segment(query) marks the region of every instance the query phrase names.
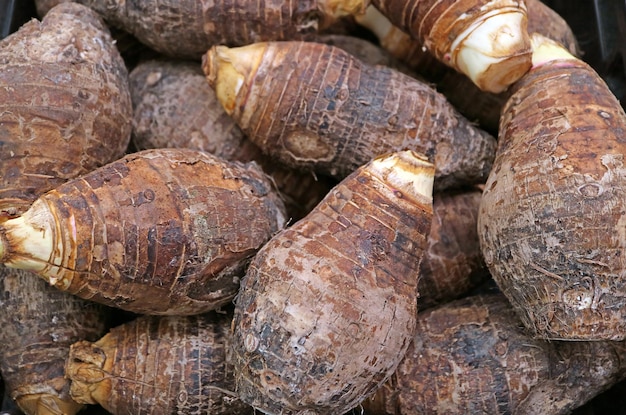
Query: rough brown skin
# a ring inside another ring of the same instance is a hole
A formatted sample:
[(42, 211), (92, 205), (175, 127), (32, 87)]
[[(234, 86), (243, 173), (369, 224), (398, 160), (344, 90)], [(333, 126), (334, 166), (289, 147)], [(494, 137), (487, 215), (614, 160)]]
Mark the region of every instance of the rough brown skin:
[(72, 178), (85, 173), (124, 154), (130, 139), (132, 108), (128, 86), (128, 73), (107, 29), (97, 14), (85, 7), (74, 3), (63, 3), (49, 12), (41, 23), (33, 19), (0, 43), (0, 158), (0, 216), (13, 216), (22, 212), (42, 193)]
[(206, 83), (201, 67), (197, 62), (168, 59), (143, 61), (132, 70), (129, 76), (131, 96), (134, 110), (132, 141), (138, 150), (157, 148), (190, 148), (205, 151), (227, 160), (235, 160), (246, 138), (233, 119), (223, 109), (217, 100), (214, 92)]
[[(256, 164), (230, 163), (204, 152), (182, 149), (155, 149), (132, 154), (60, 186), (44, 195), (20, 218), (7, 221), (1, 227), (4, 253), (2, 262), (11, 267), (32, 269), (58, 288), (87, 299), (133, 312), (147, 314), (195, 314), (216, 308), (231, 301), (239, 286), (239, 279), (250, 258), (284, 223), (284, 207), (269, 179)], [(44, 239), (52, 240), (54, 249), (37, 250)], [(26, 237), (19, 237), (26, 227), (25, 223), (34, 224)]]
[(458, 298), (479, 285), (489, 277), (480, 249), (477, 231), (477, 223), (478, 211), (482, 192), (476, 187), (467, 189), (460, 189), (453, 191), (435, 193), (433, 197), (433, 218), (428, 239), (428, 248), (421, 263), (418, 290), (420, 294), (418, 305), (421, 310)]
[[(524, 3), (516, 0), (416, 0), (409, 1), (390, 0), (373, 0), (372, 4), (396, 26), (416, 40), (439, 61), (469, 76), (480, 89), (495, 93), (501, 92), (523, 75), (530, 66), (531, 51), (527, 31), (527, 13)], [(518, 15), (523, 17), (519, 22), (512, 20), (506, 25), (486, 36), (478, 45), (472, 45), (470, 49), (482, 50), (485, 58), (493, 58), (500, 62), (478, 72), (479, 76), (472, 75), (472, 71), (467, 69), (460, 60), (467, 40), (467, 33), (477, 33), (475, 25), (491, 20), (491, 16)], [(517, 40), (511, 44), (507, 43), (513, 39)]]
[(424, 80), (419, 75), (385, 49), (369, 40), (354, 35), (330, 34), (318, 35), (313, 41), (341, 48), (363, 62), (369, 65), (380, 65), (393, 68), (410, 76), (417, 79)]
[[(294, 41), (261, 43), (239, 48), (214, 47), (207, 53), (203, 67), (209, 83), (216, 91), (221, 103), (251, 140), (272, 157), (289, 166), (316, 171), (341, 179), (378, 155), (400, 150), (409, 149), (425, 154), (436, 166), (435, 185), (438, 190), (470, 183), (484, 182), (490, 170), (496, 144), (495, 139), (466, 120), (438, 93), (428, 85), (390, 68), (366, 65), (341, 48), (319, 43)], [(235, 94), (228, 75), (233, 74), (244, 82)]]
[(497, 294), (466, 297), (422, 312), (418, 316), (416, 335), (398, 369), (387, 383), (363, 403), (366, 415), (460, 414), (518, 414), (522, 415), (543, 414), (547, 415), (566, 414), (616, 383), (626, 375), (623, 359), (626, 352), (623, 342), (548, 342), (534, 338), (524, 329), (517, 315), (503, 295)]
[[(236, 300), (233, 344), (237, 391), (242, 400), (268, 414), (341, 414), (356, 406), (392, 373), (413, 334), (415, 321), (418, 271), (432, 217), (432, 203), (430, 195), (398, 187), (397, 182), (406, 180), (410, 188), (414, 176), (421, 175), (416, 181), (432, 182), (433, 166), (417, 158), (414, 152), (402, 152), (398, 163), (388, 170), (379, 168), (376, 160), (359, 169), (335, 187), (323, 201), (305, 218), (274, 236), (257, 254), (249, 267)], [(396, 160), (394, 155), (377, 160)]]
[(88, 404), (99, 404), (112, 414), (154, 415), (251, 414), (253, 409), (238, 399), (234, 389), (234, 376), (230, 353), (232, 314), (208, 313), (196, 316), (141, 316), (131, 321), (113, 328), (105, 336), (94, 342), (80, 341), (72, 345), (67, 359), (66, 374), (71, 382), (71, 394), (76, 401)]
[(623, 253), (626, 240), (624, 229), (626, 202), (626, 171), (624, 167), (626, 116), (618, 101), (591, 67), (579, 60), (562, 58), (540, 62), (517, 84), (503, 111), (496, 162), (485, 188), (478, 219), (481, 249), (493, 277), (515, 307), (525, 325), (538, 336), (552, 339), (621, 340), (626, 337), (626, 265)]
[(334, 21), (335, 18), (352, 11), (351, 7), (360, 10), (360, 1), (351, 6), (350, 1), (345, 2), (349, 10), (340, 10), (335, 7), (338, 1), (318, 0), (255, 2), (236, 0), (215, 1), (209, 0), (79, 0), (80, 3), (90, 6), (101, 14), (108, 22), (129, 32), (143, 43), (168, 56), (191, 59), (199, 59), (213, 45), (220, 44), (238, 46), (261, 41), (306, 39), (310, 38)]
[(165, 59), (144, 61), (130, 72), (130, 88), (134, 106), (133, 139), (137, 150), (156, 148), (187, 148), (205, 151), (227, 160), (235, 160), (243, 162), (256, 161), (271, 176), (285, 203), (288, 215), (292, 221), (298, 220), (311, 210), (326, 194), (335, 183), (329, 179), (283, 166), (268, 157), (244, 135), (235, 122), (224, 110), (206, 81), (200, 65), (194, 62), (177, 61)]
[[(430, 82), (434, 83), (436, 87), (464, 116), (470, 120), (478, 122), (481, 127), (493, 134), (497, 134), (501, 109), (509, 96), (507, 92), (496, 94), (486, 92), (481, 90), (466, 76), (441, 62), (416, 39), (412, 39), (410, 35), (395, 27), (387, 28), (388, 20), (370, 6), (367, 17), (363, 16), (356, 18), (365, 26), (377, 33), (382, 47), (407, 66)], [(579, 56), (580, 52), (573, 32), (565, 20), (554, 11), (539, 0), (526, 0), (529, 33), (538, 32), (565, 45), (572, 54)]]
[(108, 327), (107, 308), (98, 304), (89, 302), (56, 289), (29, 272), (1, 267), (0, 273), (0, 366), (3, 378), (10, 395), (26, 414), (53, 415), (68, 415), (76, 413), (84, 406), (72, 400), (69, 394), (69, 383), (64, 377), (64, 367), (70, 345), (79, 340), (95, 340), (104, 334)]

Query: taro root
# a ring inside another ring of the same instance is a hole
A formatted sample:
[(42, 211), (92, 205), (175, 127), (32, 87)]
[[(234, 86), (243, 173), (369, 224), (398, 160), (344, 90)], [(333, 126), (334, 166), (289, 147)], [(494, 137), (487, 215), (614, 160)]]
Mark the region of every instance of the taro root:
[(239, 288), (239, 279), (252, 256), (266, 241), (284, 225), (284, 207), (269, 179), (256, 164), (228, 162), (204, 152), (185, 149), (154, 149), (131, 154), (60, 186), (43, 195), (21, 216), (5, 221), (0, 228), (0, 261), (9, 267), (32, 270), (54, 286), (77, 296), (136, 313), (151, 314), (196, 314), (217, 308), (231, 301)]
[(535, 338), (523, 326), (510, 304), (500, 292), (495, 294), (470, 296), (423, 311), (418, 316), (416, 335), (396, 372), (377, 392), (362, 404), (368, 415), (460, 414), (493, 414), (546, 415), (567, 414), (626, 377), (624, 361), (626, 348), (623, 342), (603, 341), (592, 342), (546, 341)]
[(596, 72), (556, 43), (536, 34), (532, 70), (516, 84), (503, 110), (496, 160), (483, 194), (478, 221), (481, 248), (487, 265), (493, 277), (514, 306), (525, 325), (538, 336), (551, 339), (592, 340), (623, 340), (626, 336), (626, 269), (624, 224), (626, 219), (626, 171), (624, 167), (626, 116), (619, 102)]
[(0, 142), (0, 216), (13, 216), (25, 210), (40, 194), (71, 178), (84, 174), (106, 162), (117, 159), (124, 154), (130, 140), (132, 108), (128, 85), (128, 73), (107, 28), (95, 12), (86, 7), (72, 3), (63, 3), (51, 10), (42, 21), (32, 20), (17, 31), (0, 42)]
[(64, 367), (70, 345), (78, 340), (95, 340), (104, 334), (109, 324), (109, 310), (102, 305), (87, 301), (55, 289), (28, 271), (14, 270), (2, 267), (0, 271), (0, 323), (2, 327), (0, 331), (0, 369), (10, 397), (27, 414), (50, 415), (69, 415), (77, 413), (84, 406), (71, 399), (69, 392), (69, 383), (64, 377)]
[(132, 1), (116, 0), (76, 0), (99, 12), (110, 24), (132, 34), (143, 43), (155, 50), (169, 56), (198, 60), (212, 45), (219, 44), (238, 46), (261, 41), (305, 39), (314, 37), (319, 31), (331, 25), (336, 19), (349, 14), (357, 13), (363, 9), (362, 1), (313, 0), (262, 2), (237, 1), (173, 0), (136, 0)]
[(227, 113), (231, 115), (249, 138), (271, 157), (289, 166), (329, 175), (340, 180), (378, 155), (408, 149), (424, 154), (435, 166), (435, 186), (438, 190), (485, 181), (491, 166), (496, 144), (495, 138), (475, 126), (459, 114), (443, 96), (426, 84), (388, 67), (366, 65), (341, 48), (319, 43), (293, 41), (258, 43), (238, 48), (212, 47), (206, 55), (203, 67), (208, 80)]
[(460, 297), (479, 285), (490, 277), (483, 259), (478, 240), (477, 227), (478, 210), (482, 193), (480, 189), (474, 187), (466, 189), (458, 189), (454, 191), (434, 193), (433, 198), (433, 217), (430, 232), (428, 236), (428, 248), (424, 255), (421, 265), (418, 289), (420, 296), (418, 304), (420, 310), (434, 306)]
[(291, 221), (298, 220), (312, 209), (326, 194), (334, 183), (330, 178), (318, 177), (309, 172), (300, 172), (275, 162), (262, 153), (260, 149), (246, 138), (233, 119), (224, 110), (206, 81), (200, 65), (194, 62), (161, 59), (142, 62), (130, 72), (130, 89), (134, 107), (133, 140), (137, 150), (156, 148), (187, 148), (205, 151), (227, 160), (234, 160), (243, 162), (256, 161), (272, 178), (286, 206), (288, 215)]
[(96, 341), (79, 341), (72, 345), (67, 359), (66, 374), (71, 381), (70, 393), (76, 401), (88, 404), (99, 404), (112, 414), (154, 415), (195, 414), (236, 415), (251, 414), (253, 409), (238, 399), (234, 389), (234, 374), (230, 358), (230, 351), (232, 314), (213, 312), (195, 316), (142, 316), (113, 328), (103, 337)]
[(409, 1), (393, 0), (373, 0), (372, 4), (393, 24), (418, 41), (440, 61), (464, 74), (482, 90), (494, 93), (502, 92), (523, 75), (531, 66), (531, 50), (527, 27), (527, 10), (524, 2), (516, 0), (413, 0)]
[(424, 251), (432, 217), (432, 186), (434, 166), (410, 150), (380, 157), (360, 168), (341, 182), (304, 218), (277, 234), (261, 248), (250, 264), (235, 301), (234, 334), (233, 345), (236, 389), (241, 400), (266, 413), (285, 414), (341, 414), (356, 406), (389, 377), (402, 357), (414, 332), (417, 309), (417, 285), (419, 265)]

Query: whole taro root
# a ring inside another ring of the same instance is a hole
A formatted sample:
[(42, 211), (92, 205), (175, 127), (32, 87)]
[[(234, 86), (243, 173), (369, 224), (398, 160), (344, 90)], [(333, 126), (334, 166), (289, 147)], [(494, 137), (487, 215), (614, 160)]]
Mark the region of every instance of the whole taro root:
[(25, 210), (42, 192), (122, 156), (126, 151), (131, 135), (132, 106), (128, 86), (128, 73), (107, 29), (98, 15), (86, 7), (72, 3), (64, 3), (51, 10), (41, 22), (32, 20), (0, 43), (0, 179), (0, 216), (13, 216)]
[(564, 48), (537, 35), (532, 69), (515, 85), (503, 111), (496, 160), (485, 187), (478, 218), (480, 244), (487, 265), (494, 279), (512, 303), (526, 326), (540, 337), (553, 339), (590, 340), (623, 340), (626, 336), (626, 276), (624, 224), (626, 220), (626, 171), (624, 167), (626, 114), (606, 84), (590, 66), (569, 54)]
[(196, 314), (217, 308), (231, 301), (239, 287), (239, 279), (252, 256), (285, 223), (284, 208), (269, 179), (256, 164), (228, 162), (204, 152), (186, 149), (155, 149), (134, 153), (57, 187), (42, 196), (21, 216), (4, 222), (0, 228), (1, 260), (7, 267), (32, 270), (58, 288), (81, 297), (136, 313), (151, 314)]
[(386, 153), (408, 149), (424, 154), (435, 167), (435, 186), (437, 190), (484, 182), (491, 167), (496, 145), (495, 138), (476, 127), (456, 111), (443, 96), (428, 85), (391, 68), (365, 64), (341, 48), (319, 43), (294, 41), (258, 43), (237, 48), (213, 47), (206, 53), (203, 68), (208, 80), (227, 113), (231, 115), (249, 138), (271, 157), (289, 166), (332, 176), (340, 180), (375, 157)]
[(71, 395), (75, 399), (86, 404), (99, 404), (112, 414), (155, 415), (193, 414), (240, 415), (252, 413), (252, 408), (240, 401), (234, 391), (234, 375), (230, 354), (232, 314), (207, 313), (195, 316), (142, 316), (113, 328), (103, 337), (96, 341), (81, 341), (73, 344), (67, 358), (66, 375), (71, 381)]
[(275, 235), (255, 256), (244, 277), (237, 297), (233, 325), (234, 337), (233, 344), (236, 390), (242, 400), (263, 412), (277, 414), (340, 414), (356, 406), (385, 381), (395, 369), (414, 333), (417, 305), (417, 289), (418, 271), (432, 217), (432, 198), (433, 165), (410, 150), (380, 157), (360, 168), (337, 185), (306, 217)]
[(578, 342), (546, 341), (535, 338), (525, 329), (511, 305), (501, 293), (486, 295), (477, 295), (450, 302), (419, 313), (415, 337), (394, 375), (371, 397), (362, 404), (367, 415), (462, 414), (484, 413), (488, 414), (549, 415), (566, 414), (626, 377), (626, 348), (623, 342), (602, 341), (592, 342)]

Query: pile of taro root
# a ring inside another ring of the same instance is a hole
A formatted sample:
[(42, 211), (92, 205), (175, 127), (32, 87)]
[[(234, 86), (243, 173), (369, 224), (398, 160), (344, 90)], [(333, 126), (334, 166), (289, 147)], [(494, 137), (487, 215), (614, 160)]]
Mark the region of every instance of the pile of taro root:
[(34, 18), (0, 41), (0, 366), (4, 395), (2, 414), (153, 414), (409, 415), (420, 414), (616, 414), (622, 406), (626, 370), (626, 113), (601, 76), (588, 64), (571, 28), (561, 16), (538, 0), (308, 0), (302, 1), (40, 0)]

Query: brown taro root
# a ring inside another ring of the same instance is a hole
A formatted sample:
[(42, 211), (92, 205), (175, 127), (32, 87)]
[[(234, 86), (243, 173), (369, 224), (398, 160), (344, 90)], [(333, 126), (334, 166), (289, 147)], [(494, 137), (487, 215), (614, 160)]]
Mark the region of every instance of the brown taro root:
[(128, 86), (128, 73), (107, 29), (97, 14), (86, 7), (72, 3), (63, 3), (51, 10), (41, 22), (32, 20), (0, 43), (0, 169), (0, 216), (13, 216), (25, 210), (39, 195), (71, 178), (84, 174), (106, 162), (119, 158), (124, 154), (130, 139), (132, 108)]
[(424, 255), (421, 265), (418, 289), (420, 296), (418, 303), (420, 310), (460, 297), (479, 285), (489, 277), (480, 249), (477, 231), (478, 210), (481, 198), (481, 190), (474, 187), (467, 189), (460, 189), (453, 191), (435, 193), (433, 197), (433, 217), (430, 232), (428, 236), (428, 248)]
[(539, 336), (552, 339), (623, 340), (626, 336), (626, 268), (624, 224), (626, 220), (626, 171), (624, 167), (626, 114), (605, 83), (590, 66), (570, 55), (564, 48), (537, 35), (532, 70), (516, 85), (503, 111), (497, 156), (482, 198), (478, 221), (481, 250), (493, 277), (515, 307), (525, 325)]
[(76, 401), (88, 404), (99, 404), (113, 415), (130, 414), (136, 415), (251, 414), (253, 409), (238, 399), (234, 389), (234, 377), (230, 353), (232, 314), (212, 312), (195, 316), (142, 316), (111, 329), (109, 333), (95, 342), (81, 341), (72, 345), (67, 361), (66, 374), (71, 382), (70, 392)]
[(132, 34), (143, 43), (157, 51), (169, 56), (193, 59), (199, 59), (212, 45), (219, 44), (238, 46), (261, 41), (306, 39), (314, 36), (321, 30), (332, 24), (337, 18), (362, 11), (364, 7), (361, 0), (314, 0), (259, 2), (229, 0), (223, 1), (189, 0), (75, 0), (98, 11), (111, 25), (123, 29)]
[[(378, 38), (382, 47), (399, 60), (430, 82), (436, 84), (437, 90), (444, 94), (449, 101), (466, 117), (471, 120), (477, 120), (482, 128), (492, 133), (496, 133), (499, 123), (500, 111), (509, 95), (507, 92), (495, 94), (480, 90), (469, 78), (438, 60), (417, 39), (413, 39), (399, 28), (395, 26), (373, 6), (369, 6), (363, 14), (356, 16), (358, 22), (372, 31)], [(563, 18), (539, 0), (526, 0), (529, 33), (538, 32), (565, 45), (573, 55), (581, 55), (574, 33)]]
[(319, 43), (294, 41), (259, 43), (238, 48), (212, 47), (205, 56), (203, 67), (209, 83), (227, 112), (232, 115), (247, 136), (267, 154), (287, 165), (303, 169), (309, 169), (341, 179), (378, 155), (408, 149), (425, 154), (436, 167), (435, 188), (440, 189), (485, 181), (491, 166), (496, 144), (495, 138), (471, 124), (452, 107), (443, 96), (426, 84), (388, 67), (366, 65), (341, 48)]
[(432, 184), (434, 167), (414, 152), (406, 151), (380, 157), (360, 168), (337, 185), (322, 202), (303, 219), (274, 236), (258, 253), (250, 264), (235, 301), (233, 349), (237, 391), (241, 399), (263, 412), (275, 414), (341, 414), (354, 407), (391, 375), (406, 349), (415, 327), (418, 271), (432, 217)]
[(208, 152), (225, 159), (244, 162), (255, 161), (271, 176), (286, 206), (289, 218), (293, 221), (299, 219), (311, 210), (326, 194), (334, 183), (328, 178), (316, 176), (308, 172), (300, 172), (277, 163), (265, 156), (258, 147), (245, 137), (243, 133), (217, 100), (215, 93), (207, 83), (199, 64), (192, 62), (161, 59), (142, 62), (130, 72), (130, 89), (134, 107), (133, 140), (137, 150), (156, 148), (189, 148)]
[(362, 404), (367, 415), (462, 414), (489, 414), (546, 415), (567, 414), (626, 376), (624, 361), (626, 350), (624, 343), (611, 341), (581, 342), (546, 341), (534, 338), (523, 327), (518, 317), (504, 296), (499, 293), (467, 297), (421, 312), (418, 317), (416, 335), (397, 370), (387, 383)]
[(418, 41), (440, 61), (466, 75), (482, 90), (495, 93), (502, 92), (523, 75), (531, 66), (531, 51), (529, 37), (527, 31), (527, 13), (525, 3), (518, 0), (410, 0), (373, 0), (372, 4), (393, 24)]
[(95, 340), (104, 334), (108, 326), (108, 309), (100, 304), (89, 302), (56, 289), (27, 271), (15, 270), (2, 267), (0, 273), (0, 366), (9, 395), (26, 414), (49, 415), (71, 415), (76, 413), (84, 406), (71, 399), (69, 392), (70, 383), (64, 377), (64, 367), (70, 345), (78, 340)]
[(13, 268), (32, 270), (58, 288), (76, 295), (133, 312), (148, 314), (195, 314), (216, 308), (232, 300), (239, 286), (239, 279), (250, 258), (284, 223), (284, 206), (275, 192), (269, 179), (256, 164), (230, 163), (204, 152), (184, 149), (154, 149), (132, 154), (59, 186), (41, 197), (21, 216), (5, 221), (0, 229), (1, 236), (0, 253), (2, 263)]

